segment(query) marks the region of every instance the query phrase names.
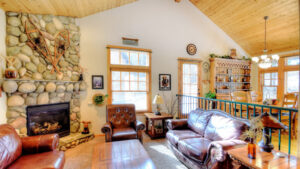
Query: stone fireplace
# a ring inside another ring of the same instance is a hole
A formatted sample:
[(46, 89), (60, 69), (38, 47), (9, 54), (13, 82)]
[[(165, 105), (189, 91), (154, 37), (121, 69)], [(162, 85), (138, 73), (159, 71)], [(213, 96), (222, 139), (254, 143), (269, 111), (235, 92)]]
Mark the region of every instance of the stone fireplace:
[(28, 106), (26, 110), (27, 118), (27, 135), (30, 136), (47, 134), (58, 133), (60, 137), (66, 136), (70, 134), (70, 105), (67, 101), (66, 103), (48, 104), (44, 105)]
[[(3, 80), (2, 87), (7, 96), (7, 110), (6, 115), (7, 119), (7, 123), (14, 127), (20, 136), (54, 133), (59, 133), (61, 136), (71, 134), (60, 139), (60, 148), (65, 149), (74, 146), (93, 137), (93, 134), (88, 135), (82, 135), (80, 129), (81, 123), (80, 100), (81, 93), (86, 91), (87, 85), (82, 75), (84, 70), (80, 65), (80, 29), (73, 17), (33, 14), (10, 12), (6, 12), (6, 68), (5, 72), (11, 72), (10, 74), (15, 76), (8, 76)], [(61, 107), (64, 111), (56, 110), (57, 107)]]

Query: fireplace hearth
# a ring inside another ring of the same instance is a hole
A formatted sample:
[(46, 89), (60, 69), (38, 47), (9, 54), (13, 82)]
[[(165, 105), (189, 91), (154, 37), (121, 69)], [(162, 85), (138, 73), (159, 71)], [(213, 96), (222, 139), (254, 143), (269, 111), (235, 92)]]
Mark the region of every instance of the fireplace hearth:
[(41, 135), (54, 133), (58, 133), (60, 137), (66, 136), (70, 134), (70, 106), (69, 102), (64, 102), (66, 103), (62, 103), (50, 104), (42, 105), (28, 106), (26, 110), (27, 116), (27, 136)]

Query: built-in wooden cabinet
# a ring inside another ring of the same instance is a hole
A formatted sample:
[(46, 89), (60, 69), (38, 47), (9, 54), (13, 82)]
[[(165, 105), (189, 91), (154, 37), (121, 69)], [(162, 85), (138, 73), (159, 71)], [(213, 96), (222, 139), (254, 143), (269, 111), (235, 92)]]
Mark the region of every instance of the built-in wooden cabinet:
[(218, 94), (228, 94), (234, 91), (249, 91), (250, 89), (250, 77), (251, 65), (251, 61), (244, 60), (230, 59), (215, 58), (211, 58), (210, 61), (210, 90), (215, 92)]

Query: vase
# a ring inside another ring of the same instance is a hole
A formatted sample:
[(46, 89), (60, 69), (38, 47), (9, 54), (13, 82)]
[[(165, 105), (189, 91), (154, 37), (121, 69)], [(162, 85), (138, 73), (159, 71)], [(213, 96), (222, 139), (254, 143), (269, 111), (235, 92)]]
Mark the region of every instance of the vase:
[(255, 145), (253, 139), (250, 139), (250, 142), (248, 144), (248, 158), (253, 159), (257, 158), (256, 157), (256, 143)]
[(9, 67), (5, 70), (5, 78), (12, 79), (17, 77), (17, 71), (11, 66)]

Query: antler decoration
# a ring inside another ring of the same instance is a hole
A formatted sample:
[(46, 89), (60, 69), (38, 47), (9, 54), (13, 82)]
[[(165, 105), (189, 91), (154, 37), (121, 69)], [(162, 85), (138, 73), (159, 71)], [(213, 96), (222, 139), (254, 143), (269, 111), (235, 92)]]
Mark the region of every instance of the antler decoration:
[[(44, 34), (40, 31), (35, 23), (31, 21), (30, 17), (29, 20), (28, 18), (30, 24), (33, 25), (34, 29), (28, 30), (27, 24), (27, 20), (25, 23), (25, 29), (29, 42), (26, 43), (34, 50), (36, 50), (46, 58), (53, 66), (51, 73), (54, 73), (54, 69), (57, 73), (60, 73), (59, 69), (57, 66), (59, 60), (64, 53), (66, 49), (68, 49), (70, 45), (70, 41), (69, 34), (68, 30), (63, 30), (57, 34), (57, 35), (54, 40), (54, 55), (52, 56), (51, 52), (50, 52), (45, 39)], [(37, 37), (32, 36), (33, 34), (34, 33), (38, 33), (39, 36)]]

